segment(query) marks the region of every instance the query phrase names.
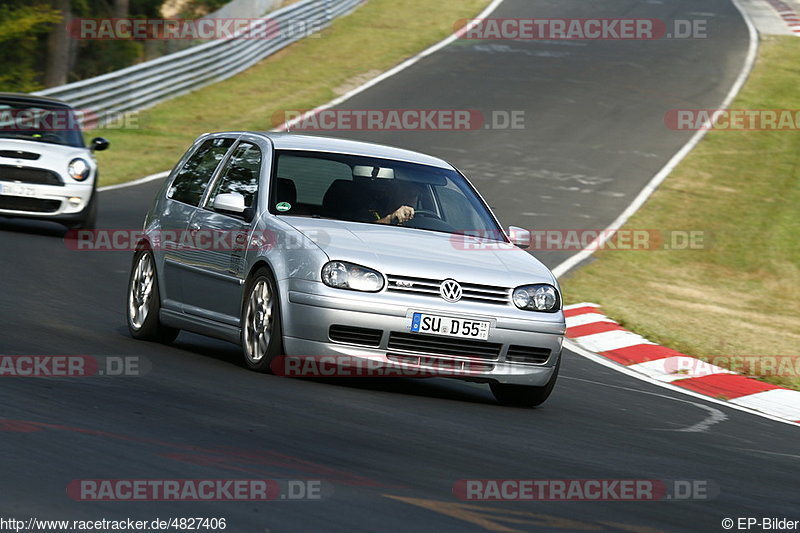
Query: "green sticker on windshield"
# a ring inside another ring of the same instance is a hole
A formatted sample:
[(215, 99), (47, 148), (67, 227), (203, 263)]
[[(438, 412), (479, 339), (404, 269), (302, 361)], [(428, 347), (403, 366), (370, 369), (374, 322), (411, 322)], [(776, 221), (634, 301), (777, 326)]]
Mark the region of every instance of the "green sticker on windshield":
[(285, 212), (290, 210), (292, 206), (291, 205), (290, 203), (286, 202), (281, 202), (276, 205), (276, 209), (281, 212)]

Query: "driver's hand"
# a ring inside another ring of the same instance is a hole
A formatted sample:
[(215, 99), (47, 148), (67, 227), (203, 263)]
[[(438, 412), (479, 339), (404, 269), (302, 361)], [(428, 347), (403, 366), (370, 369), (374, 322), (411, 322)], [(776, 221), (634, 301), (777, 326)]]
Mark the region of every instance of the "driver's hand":
[(399, 208), (392, 214), (392, 218), (396, 220), (398, 224), (399, 223), (403, 223), (413, 218), (415, 213), (414, 208), (404, 205)]

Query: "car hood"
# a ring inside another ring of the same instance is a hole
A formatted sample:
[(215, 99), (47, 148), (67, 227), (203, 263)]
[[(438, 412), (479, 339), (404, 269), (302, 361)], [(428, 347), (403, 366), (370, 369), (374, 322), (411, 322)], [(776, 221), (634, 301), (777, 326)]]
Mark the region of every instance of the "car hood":
[(283, 220), (315, 242), (332, 260), (344, 260), (379, 270), (384, 274), (436, 279), (453, 278), (460, 282), (509, 287), (533, 283), (555, 283), (555, 278), (545, 266), (528, 253), (511, 244), (483, 241), (482, 247), (477, 240), (465, 240), (464, 236), (393, 226), (301, 217), (281, 216)]
[(0, 138), (0, 152), (20, 152), (39, 155), (37, 159), (16, 158), (11, 153), (0, 158), (0, 165), (8, 165), (50, 169), (65, 177), (67, 170), (67, 165), (73, 158), (80, 157), (85, 159), (93, 169), (96, 164), (90, 151), (86, 148), (53, 144), (16, 139)]

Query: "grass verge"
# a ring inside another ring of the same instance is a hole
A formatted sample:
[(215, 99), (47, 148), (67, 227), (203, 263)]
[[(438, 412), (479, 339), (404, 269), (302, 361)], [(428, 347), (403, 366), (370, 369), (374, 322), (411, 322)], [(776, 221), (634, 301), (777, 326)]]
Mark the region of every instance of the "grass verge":
[(232, 130), (268, 130), (274, 128), (273, 115), (284, 110), (315, 108), (443, 39), (452, 32), (455, 21), (475, 16), (490, 0), (402, 0), (370, 0), (348, 16), (334, 21), (333, 25), (316, 35), (294, 44), (230, 79), (163, 103), (137, 115), (138, 128), (89, 132), (88, 136), (104, 135), (112, 142), (111, 150), (98, 154), (102, 185), (117, 184), (171, 168), (193, 140), (202, 132)]
[[(782, 368), (784, 376), (760, 376), (768, 381), (800, 390), (800, 192), (800, 131), (711, 131), (626, 226), (630, 229), (702, 231), (706, 241), (703, 250), (607, 251), (597, 252), (594, 262), (561, 280), (568, 303), (589, 301), (601, 304), (605, 312), (632, 330), (656, 342), (694, 356), (796, 356), (794, 366)], [(757, 66), (731, 108), (735, 109), (800, 109), (800, 63), (800, 40), (795, 37), (773, 37), (763, 40)]]

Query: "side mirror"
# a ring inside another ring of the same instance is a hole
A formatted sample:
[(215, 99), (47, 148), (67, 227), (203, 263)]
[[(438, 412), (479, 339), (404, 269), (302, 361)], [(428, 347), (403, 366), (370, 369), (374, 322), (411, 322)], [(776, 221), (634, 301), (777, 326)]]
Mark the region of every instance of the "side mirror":
[(224, 212), (236, 214), (243, 214), (246, 208), (244, 196), (238, 193), (226, 193), (217, 195), (213, 202), (212, 207), (214, 210)]
[(95, 151), (102, 151), (107, 149), (110, 144), (108, 140), (102, 137), (97, 137), (92, 139), (90, 143), (90, 150)]
[(529, 230), (515, 226), (510, 226), (508, 231), (508, 235), (511, 243), (523, 249), (529, 248), (531, 243), (531, 234)]

